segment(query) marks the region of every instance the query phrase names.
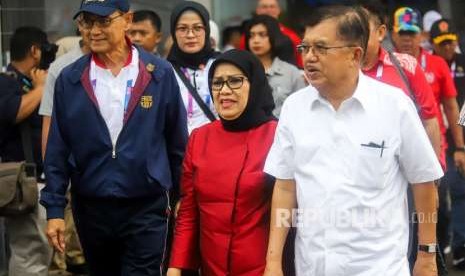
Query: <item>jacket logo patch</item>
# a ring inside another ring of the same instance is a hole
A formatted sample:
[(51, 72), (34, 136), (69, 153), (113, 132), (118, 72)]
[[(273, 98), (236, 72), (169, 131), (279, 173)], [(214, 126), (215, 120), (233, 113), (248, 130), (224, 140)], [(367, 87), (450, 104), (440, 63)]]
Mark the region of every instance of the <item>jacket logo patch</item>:
[(151, 108), (153, 103), (152, 96), (142, 96), (141, 99), (140, 103), (142, 108), (148, 109)]
[(150, 63), (148, 64), (147, 64), (146, 68), (149, 73), (150, 71), (150, 73), (154, 71), (156, 67), (155, 66), (154, 64)]
[(434, 83), (435, 79), (435, 77), (434, 73), (430, 72), (425, 72), (425, 76), (426, 78), (428, 83), (430, 84)]

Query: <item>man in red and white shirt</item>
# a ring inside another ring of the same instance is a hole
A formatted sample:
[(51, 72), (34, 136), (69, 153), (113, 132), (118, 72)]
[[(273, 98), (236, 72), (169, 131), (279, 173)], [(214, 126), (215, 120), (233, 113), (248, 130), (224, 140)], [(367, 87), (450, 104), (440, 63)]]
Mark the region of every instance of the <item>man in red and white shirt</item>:
[(451, 131), (455, 145), (449, 145), (461, 150), (456, 151), (454, 155), (454, 161), (458, 167), (465, 168), (465, 154), (462, 150), (464, 147), (464, 141), (462, 129), (457, 123), (459, 116), (459, 110), (456, 99), (457, 93), (447, 63), (440, 57), (429, 53), (420, 47), (421, 39), (421, 29), (419, 23), (419, 15), (417, 11), (408, 7), (397, 9), (394, 15), (394, 26), (392, 34), (393, 43), (398, 51), (404, 53), (412, 55), (420, 65), (424, 72), (427, 80), (431, 87), (439, 110), (441, 110), (441, 105), (447, 119), (446, 123), (443, 118), (442, 112), (438, 112), (437, 119), (438, 117), (441, 134), (441, 164), (445, 167), (445, 153), (448, 146), (445, 135), (447, 121)]
[[(453, 149), (453, 159), (456, 167), (461, 170), (465, 169), (465, 165), (464, 140), (462, 128), (457, 124), (459, 116), (459, 108), (456, 99), (457, 92), (448, 66), (444, 59), (438, 56), (430, 54), (425, 50), (421, 48), (421, 36), (420, 15), (418, 11), (408, 7), (404, 7), (396, 10), (394, 14), (394, 20), (392, 38), (395, 47), (400, 52), (412, 55), (418, 62), (425, 73), (426, 78), (432, 89), (439, 110), (438, 117), (441, 134), (441, 163), (444, 169), (446, 166), (446, 153), (448, 146)], [(447, 216), (448, 211), (447, 188), (447, 184), (443, 181), (438, 189), (439, 194), (438, 223), (438, 243), (441, 250), (445, 250), (449, 245), (450, 238), (448, 228), (449, 222)], [(446, 135), (446, 128), (449, 128), (452, 135), (453, 145), (448, 145)]]

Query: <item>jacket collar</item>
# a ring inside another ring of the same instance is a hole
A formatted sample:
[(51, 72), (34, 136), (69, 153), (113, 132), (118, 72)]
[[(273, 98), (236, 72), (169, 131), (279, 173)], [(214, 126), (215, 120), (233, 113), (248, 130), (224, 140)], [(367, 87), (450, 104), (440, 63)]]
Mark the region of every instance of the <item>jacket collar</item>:
[[(139, 66), (141, 70), (148, 72), (150, 68), (150, 70), (154, 80), (157, 82), (160, 82), (164, 74), (163, 70), (157, 70), (159, 63), (156, 58), (152, 54), (147, 52), (137, 45), (133, 45), (137, 50), (139, 54)], [(82, 57), (75, 62), (71, 66), (71, 73), (69, 76), (70, 81), (74, 84), (78, 83), (83, 75), (86, 68), (90, 66), (90, 62), (91, 60), (92, 54), (87, 54)]]
[[(128, 109), (124, 119), (125, 123), (127, 121), (137, 106), (140, 99), (151, 80), (153, 80), (157, 83), (160, 82), (164, 74), (164, 70), (158, 70), (159, 62), (154, 56), (137, 46), (135, 46), (139, 54), (139, 73), (128, 105)], [(69, 75), (70, 81), (74, 84), (81, 83), (88, 96), (98, 109), (98, 103), (91, 84), (89, 75), (90, 65), (92, 54), (88, 54), (74, 63), (71, 68), (71, 74)]]

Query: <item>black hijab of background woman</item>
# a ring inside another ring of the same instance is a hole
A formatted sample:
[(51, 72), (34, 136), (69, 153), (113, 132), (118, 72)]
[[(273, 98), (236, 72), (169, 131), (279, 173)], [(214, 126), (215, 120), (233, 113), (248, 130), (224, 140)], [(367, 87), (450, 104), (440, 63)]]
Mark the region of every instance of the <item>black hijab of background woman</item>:
[(272, 113), (275, 106), (272, 94), (272, 89), (268, 83), (263, 66), (259, 60), (251, 53), (247, 51), (235, 50), (230, 50), (218, 56), (212, 65), (209, 71), (209, 87), (211, 92), (211, 85), (213, 76), (216, 68), (219, 64), (226, 63), (232, 64), (240, 69), (248, 80), (250, 84), (249, 95), (247, 103), (245, 108), (238, 118), (231, 120), (226, 120), (220, 117), (221, 122), (224, 128), (228, 131), (245, 131), (259, 126), (271, 120), (276, 120)]
[[(205, 7), (198, 3), (190, 1), (183, 1), (175, 7), (171, 14), (170, 21), (170, 32), (173, 39), (173, 44), (168, 56), (167, 60), (176, 66), (193, 69), (194, 70), (198, 69), (200, 65), (206, 65), (209, 59), (214, 58), (217, 54), (211, 47), (210, 39), (209, 14)], [(204, 46), (198, 53), (185, 53), (179, 48), (175, 33), (176, 31), (176, 24), (180, 17), (185, 11), (194, 11), (201, 17), (205, 30), (205, 41)]]
[(276, 56), (283, 61), (296, 65), (296, 62), (293, 45), (291, 40), (281, 32), (280, 28), (279, 23), (276, 19), (270, 16), (266, 15), (257, 15), (252, 18), (247, 24), (245, 30), (245, 35), (246, 41), (245, 46), (248, 51), (251, 51), (249, 47), (249, 41), (251, 37), (251, 28), (259, 24), (263, 24), (267, 30), (267, 33), (270, 41), (271, 47), (271, 56), (273, 60)]

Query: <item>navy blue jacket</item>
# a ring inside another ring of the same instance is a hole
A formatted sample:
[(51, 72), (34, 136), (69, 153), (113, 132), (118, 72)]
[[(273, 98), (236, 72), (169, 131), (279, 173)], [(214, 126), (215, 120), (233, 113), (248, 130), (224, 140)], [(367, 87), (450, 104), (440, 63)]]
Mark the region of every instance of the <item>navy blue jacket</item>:
[(63, 211), (66, 204), (65, 195), (70, 178), (72, 192), (80, 196), (96, 198), (134, 198), (159, 196), (161, 190), (178, 189), (181, 166), (188, 135), (185, 110), (174, 73), (170, 64), (138, 48), (139, 54), (139, 75), (134, 87), (125, 117), (123, 127), (114, 148), (105, 122), (99, 111), (98, 105), (89, 79), (90, 55), (86, 55), (64, 69), (58, 79), (55, 88), (54, 105), (45, 161), (47, 184), (41, 193), (41, 204), (47, 208), (47, 218), (63, 218)]

